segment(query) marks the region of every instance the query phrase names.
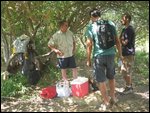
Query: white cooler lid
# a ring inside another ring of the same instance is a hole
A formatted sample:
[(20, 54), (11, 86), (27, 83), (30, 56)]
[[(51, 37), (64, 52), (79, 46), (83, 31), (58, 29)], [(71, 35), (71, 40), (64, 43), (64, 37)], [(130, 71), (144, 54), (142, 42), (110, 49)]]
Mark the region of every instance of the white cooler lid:
[(81, 76), (78, 77), (70, 82), (72, 84), (82, 84), (88, 81), (88, 78), (84, 77), (79, 77)]

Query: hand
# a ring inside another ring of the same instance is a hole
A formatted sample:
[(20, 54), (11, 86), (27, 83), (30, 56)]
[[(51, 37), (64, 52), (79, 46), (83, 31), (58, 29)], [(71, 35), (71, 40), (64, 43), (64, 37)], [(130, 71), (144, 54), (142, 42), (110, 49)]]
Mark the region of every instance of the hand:
[(87, 61), (87, 65), (86, 63), (87, 66), (91, 66), (91, 61)]
[(63, 56), (64, 54), (65, 53), (61, 52), (57, 54), (59, 54), (59, 56)]
[(57, 49), (56, 51), (55, 49), (56, 54), (60, 55), (58, 56), (63, 56), (64, 54), (64, 53)]

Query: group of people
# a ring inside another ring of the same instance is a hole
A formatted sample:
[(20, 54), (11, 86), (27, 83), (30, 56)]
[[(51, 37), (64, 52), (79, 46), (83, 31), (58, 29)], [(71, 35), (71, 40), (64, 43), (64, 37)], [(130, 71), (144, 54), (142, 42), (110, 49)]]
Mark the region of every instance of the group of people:
[[(120, 36), (118, 36), (115, 25), (112, 21), (108, 20), (107, 19), (107, 24), (111, 27), (105, 28), (102, 26), (102, 22), (104, 26), (105, 21), (101, 18), (101, 13), (98, 9), (94, 9), (89, 12), (91, 23), (87, 28), (87, 30), (85, 34), (86, 38), (86, 44), (87, 50), (86, 48), (87, 56), (87, 66), (91, 66), (91, 59), (94, 59), (93, 60), (93, 77), (97, 84), (103, 98), (104, 104), (102, 105), (108, 106), (112, 103), (116, 103), (117, 99), (115, 95), (115, 60), (114, 62), (116, 52), (118, 52), (120, 58), (122, 62), (121, 68), (121, 72), (125, 81), (126, 86), (123, 92), (125, 94), (131, 93), (133, 90), (131, 77), (132, 75), (132, 69), (134, 61), (135, 49), (135, 33), (133, 28), (130, 24), (131, 20), (131, 15), (128, 13), (123, 14), (121, 20), (122, 25), (124, 25), (124, 27), (121, 32)], [(61, 71), (63, 80), (67, 81), (67, 75), (66, 73), (68, 68), (71, 68), (73, 73), (73, 77), (77, 79), (77, 69), (74, 55), (75, 49), (75, 44), (76, 40), (72, 33), (68, 28), (68, 23), (65, 19), (59, 23), (60, 27), (60, 28), (50, 39), (48, 43), (49, 48), (51, 48), (57, 55), (58, 61)], [(103, 39), (105, 37), (109, 37), (109, 34), (104, 36), (102, 30), (110, 28), (111, 32), (110, 34), (113, 36), (114, 41), (110, 42), (104, 42)], [(109, 81), (109, 87), (110, 91), (108, 95), (107, 90), (106, 82), (107, 78)], [(92, 58), (91, 58), (92, 50), (93, 52)], [(107, 49), (106, 46), (110, 46)], [(103, 41), (100, 43), (101, 39)], [(98, 31), (101, 29), (101, 32)], [(109, 44), (104, 44), (107, 43)]]

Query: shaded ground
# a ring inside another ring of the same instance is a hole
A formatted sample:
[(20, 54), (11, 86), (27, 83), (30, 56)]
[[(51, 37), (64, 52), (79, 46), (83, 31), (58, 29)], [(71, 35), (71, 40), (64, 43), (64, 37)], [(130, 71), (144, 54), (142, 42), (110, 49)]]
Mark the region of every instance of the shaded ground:
[[(29, 99), (25, 99), (27, 97), (24, 97), (24, 99), (11, 98), (1, 98), (1, 111), (4, 112), (23, 112), (21, 111), (28, 112), (37, 111), (41, 112), (45, 111), (46, 112), (77, 112), (75, 111), (84, 112), (96, 112), (100, 111), (96, 106), (101, 105), (102, 101), (101, 95), (99, 91), (94, 92), (90, 92), (88, 95), (83, 98), (72, 97), (64, 98), (58, 98), (50, 99), (46, 100), (39, 97), (39, 89), (38, 89), (31, 91), (31, 98)], [(116, 94), (118, 99), (119, 99), (118, 103), (111, 108), (106, 110), (108, 111), (117, 112), (149, 112), (149, 79), (147, 79), (141, 78), (141, 74), (135, 74), (133, 77), (134, 84), (133, 82), (134, 93), (126, 95), (122, 95), (118, 92), (121, 91), (124, 86), (124, 82), (121, 75), (120, 74), (116, 74)], [(78, 67), (79, 72), (79, 76), (84, 76), (88, 77), (92, 72), (91, 68), (87, 68), (85, 65), (85, 62), (82, 62), (80, 66), (81, 67)]]

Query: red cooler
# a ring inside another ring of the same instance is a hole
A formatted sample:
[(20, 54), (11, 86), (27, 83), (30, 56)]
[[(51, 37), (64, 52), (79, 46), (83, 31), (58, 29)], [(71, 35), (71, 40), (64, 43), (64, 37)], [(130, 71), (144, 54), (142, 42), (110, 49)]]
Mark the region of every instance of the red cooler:
[(82, 77), (78, 77), (78, 78), (73, 80), (72, 82), (71, 80), (71, 85), (72, 95), (78, 97), (83, 97), (88, 94), (89, 90), (88, 78)]

